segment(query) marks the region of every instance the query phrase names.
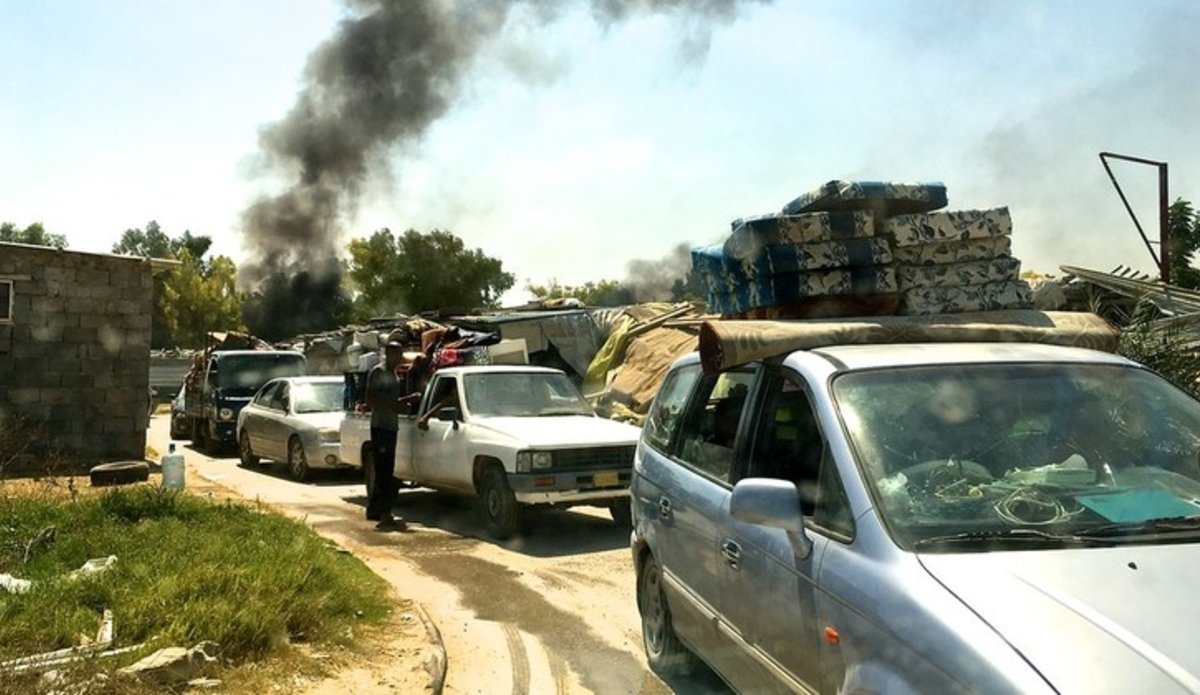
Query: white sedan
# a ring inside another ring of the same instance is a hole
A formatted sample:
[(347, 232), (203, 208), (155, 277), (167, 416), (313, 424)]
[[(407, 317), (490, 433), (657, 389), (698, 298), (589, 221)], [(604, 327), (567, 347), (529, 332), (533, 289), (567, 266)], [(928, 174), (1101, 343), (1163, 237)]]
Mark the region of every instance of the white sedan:
[(239, 415), (237, 423), (237, 438), (241, 466), (253, 466), (263, 458), (286, 463), (290, 476), (299, 482), (309, 479), (314, 469), (331, 469), (343, 466), (338, 459), (339, 424), (343, 414), (344, 380), (340, 377), (307, 376), (274, 379), (263, 386)]

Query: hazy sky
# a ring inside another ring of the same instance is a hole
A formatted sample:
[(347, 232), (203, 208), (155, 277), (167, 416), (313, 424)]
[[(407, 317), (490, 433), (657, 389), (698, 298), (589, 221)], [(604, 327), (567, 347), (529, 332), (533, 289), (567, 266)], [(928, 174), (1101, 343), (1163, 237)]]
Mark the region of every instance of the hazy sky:
[[(713, 19), (682, 11), (636, 14), (623, 22), (597, 22), (587, 2), (563, 3), (572, 7), (546, 22), (533, 3), (512, 14), (470, 65), (450, 110), (418, 139), (391, 150), (389, 174), (372, 177), (343, 236), (363, 236), (380, 227), (450, 230), (503, 262), (519, 281), (622, 279), (632, 259), (662, 259), (680, 244), (718, 242), (736, 217), (775, 211), (797, 194), (833, 178), (945, 181), (952, 209), (1009, 205), (1014, 219), (1014, 250), (1028, 270), (1053, 271), (1062, 263), (1108, 270), (1121, 262), (1150, 271), (1152, 263), (1101, 167), (1097, 152), (1111, 150), (1171, 163), (1171, 194), (1199, 201), (1200, 89), (1200, 4), (1193, 2), (870, 1), (743, 3), (734, 17)], [(240, 215), (253, 198), (283, 185), (258, 164), (259, 128), (282, 118), (294, 103), (308, 56), (349, 12), (341, 2), (286, 0), (178, 2), (159, 0), (0, 0), (0, 221), (41, 222), (81, 250), (107, 251), (124, 230), (156, 219), (172, 236), (185, 230), (214, 237), (217, 252), (243, 255)], [(1118, 168), (1146, 225), (1157, 234), (1155, 174), (1148, 166)]]

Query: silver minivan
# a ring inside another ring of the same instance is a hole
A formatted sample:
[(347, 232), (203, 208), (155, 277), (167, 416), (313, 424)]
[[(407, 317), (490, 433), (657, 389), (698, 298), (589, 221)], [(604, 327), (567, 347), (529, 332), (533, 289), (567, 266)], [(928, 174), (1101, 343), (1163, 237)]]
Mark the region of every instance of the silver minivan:
[(648, 661), (660, 673), (687, 671), (699, 657), (737, 690), (749, 692), (1200, 692), (1200, 652), (1193, 637), (1200, 615), (1193, 593), (1200, 579), (1200, 403), (1148, 369), (1117, 356), (1078, 348), (1015, 343), (839, 345), (803, 351), (714, 374), (705, 374), (696, 354), (674, 363), (648, 413), (636, 459), (631, 491), (638, 604)]

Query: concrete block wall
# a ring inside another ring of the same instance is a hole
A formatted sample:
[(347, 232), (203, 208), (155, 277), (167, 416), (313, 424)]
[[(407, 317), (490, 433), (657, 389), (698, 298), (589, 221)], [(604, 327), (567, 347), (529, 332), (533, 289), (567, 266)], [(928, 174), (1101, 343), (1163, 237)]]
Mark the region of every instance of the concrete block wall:
[(11, 322), (0, 322), (0, 416), (20, 413), (43, 426), (49, 440), (82, 466), (110, 460), (141, 459), (144, 455), (147, 422), (150, 333), (153, 289), (151, 264), (147, 260), (0, 243), (0, 281), (13, 279), (13, 306)]

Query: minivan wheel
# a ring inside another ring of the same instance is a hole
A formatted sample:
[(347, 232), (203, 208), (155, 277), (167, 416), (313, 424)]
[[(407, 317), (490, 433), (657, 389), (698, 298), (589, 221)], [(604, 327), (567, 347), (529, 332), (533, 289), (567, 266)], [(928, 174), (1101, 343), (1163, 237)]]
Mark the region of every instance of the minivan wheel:
[(642, 627), (644, 645), (649, 665), (657, 673), (663, 676), (678, 676), (691, 672), (695, 664), (695, 657), (678, 639), (674, 631), (662, 584), (662, 571), (653, 555), (647, 554), (638, 577), (637, 598)]
[(485, 471), (480, 482), (479, 503), (481, 515), (490, 534), (497, 539), (507, 539), (519, 531), (521, 518), (521, 508), (508, 484), (503, 470), (493, 466)]
[(307, 462), (306, 456), (301, 439), (297, 436), (293, 435), (289, 440), (288, 447), (288, 459), (287, 463), (290, 476), (295, 480), (299, 482), (306, 482), (311, 476), (311, 472)]
[(239, 462), (244, 467), (250, 467), (260, 463), (260, 458), (253, 454), (249, 438), (247, 433), (243, 428), (239, 438)]

